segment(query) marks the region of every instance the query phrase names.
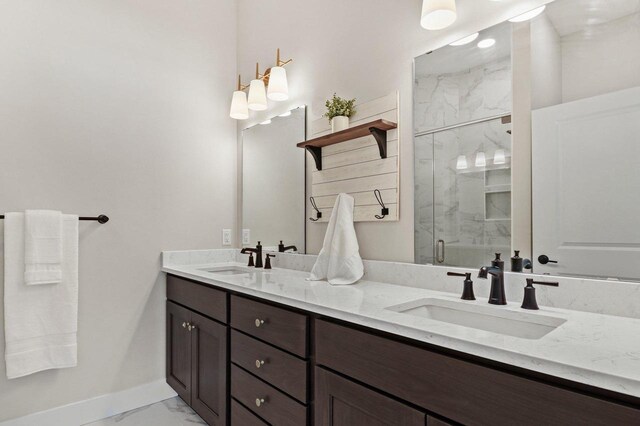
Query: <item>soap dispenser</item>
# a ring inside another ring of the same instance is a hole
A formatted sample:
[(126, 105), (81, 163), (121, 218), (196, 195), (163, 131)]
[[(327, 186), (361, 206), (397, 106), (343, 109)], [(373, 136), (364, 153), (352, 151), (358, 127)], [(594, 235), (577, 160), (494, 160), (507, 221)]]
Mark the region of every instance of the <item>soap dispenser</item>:
[(514, 272), (523, 272), (524, 264), (524, 260), (519, 255), (520, 251), (519, 250), (515, 250), (515, 254), (511, 259), (511, 271)]

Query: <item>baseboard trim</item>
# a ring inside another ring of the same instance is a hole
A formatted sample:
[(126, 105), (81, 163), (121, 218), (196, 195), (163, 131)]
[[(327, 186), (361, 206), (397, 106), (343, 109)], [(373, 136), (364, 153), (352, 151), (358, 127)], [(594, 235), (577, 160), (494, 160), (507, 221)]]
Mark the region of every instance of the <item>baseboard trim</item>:
[(175, 397), (177, 393), (163, 380), (129, 389), (96, 397), (32, 414), (11, 420), (0, 422), (0, 426), (78, 426), (93, 422), (170, 398)]

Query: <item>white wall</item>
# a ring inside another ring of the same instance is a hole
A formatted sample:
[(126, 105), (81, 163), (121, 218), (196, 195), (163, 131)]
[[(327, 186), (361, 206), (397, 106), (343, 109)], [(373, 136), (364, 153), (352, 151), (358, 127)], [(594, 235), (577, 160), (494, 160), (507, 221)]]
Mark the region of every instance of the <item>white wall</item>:
[[(412, 65), (414, 57), (458, 39), (480, 29), (488, 27), (549, 0), (507, 0), (499, 2), (471, 0), (458, 0), (459, 19), (455, 25), (444, 31), (430, 32), (422, 29), (419, 24), (421, 0), (326, 0), (321, 2), (306, 0), (238, 0), (238, 66), (246, 84), (255, 71), (255, 62), (259, 61), (263, 67), (272, 65), (275, 59), (275, 48), (280, 47), (285, 58), (293, 57), (294, 61), (288, 68), (291, 97), (289, 101), (276, 105), (265, 113), (257, 114), (250, 120), (255, 123), (298, 104), (309, 104), (308, 122), (321, 116), (324, 111), (324, 102), (334, 91), (344, 97), (356, 97), (361, 101), (371, 100), (396, 90), (400, 92), (401, 145), (400, 150), (401, 183), (400, 192), (400, 221), (393, 223), (357, 223), (356, 228), (363, 258), (410, 261), (414, 258), (412, 109)], [(317, 253), (321, 246), (326, 228), (324, 224), (307, 224), (307, 248), (309, 253)]]
[[(0, 421), (164, 378), (164, 279), (159, 272), (161, 250), (220, 247), (222, 228), (235, 226), (236, 126), (228, 117), (228, 100), (235, 83), (236, 34), (235, 4), (227, 0), (194, 0), (186, 3), (169, 0), (27, 0), (13, 1), (0, 1), (0, 130), (0, 212), (46, 207), (86, 215), (105, 213), (111, 217), (109, 224), (82, 223), (80, 227), (79, 367), (48, 371), (9, 381), (5, 377), (4, 360), (0, 363)], [(0, 353), (4, 350), (4, 332), (0, 329)]]

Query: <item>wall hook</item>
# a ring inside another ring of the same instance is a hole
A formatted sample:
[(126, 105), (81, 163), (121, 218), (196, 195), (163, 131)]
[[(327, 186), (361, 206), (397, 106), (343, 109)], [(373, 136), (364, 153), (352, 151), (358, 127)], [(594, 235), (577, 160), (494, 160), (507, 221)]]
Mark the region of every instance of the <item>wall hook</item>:
[(375, 189), (374, 194), (378, 202), (382, 208), (381, 211), (381, 215), (375, 215), (375, 218), (380, 220), (385, 218), (384, 217), (388, 215), (389, 215), (389, 210), (385, 205), (382, 199), (380, 191), (381, 190)]
[(322, 213), (318, 208), (316, 203), (314, 197), (310, 197), (310, 201), (312, 206), (316, 212), (316, 218), (309, 218), (309, 220), (315, 222), (322, 218)]

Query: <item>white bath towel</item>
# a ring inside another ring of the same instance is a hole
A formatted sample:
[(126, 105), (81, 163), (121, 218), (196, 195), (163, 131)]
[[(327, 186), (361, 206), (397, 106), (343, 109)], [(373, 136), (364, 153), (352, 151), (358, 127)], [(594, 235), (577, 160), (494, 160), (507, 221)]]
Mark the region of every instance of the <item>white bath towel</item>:
[(323, 245), (311, 273), (309, 280), (315, 281), (327, 279), (330, 284), (338, 285), (353, 284), (364, 276), (362, 259), (359, 254), (359, 247), (353, 221), (354, 198), (341, 192), (337, 198), (330, 218)]
[(7, 213), (5, 217), (4, 232), (4, 268), (5, 356), (7, 377), (11, 379), (54, 368), (74, 367), (77, 363), (77, 342), (76, 338), (78, 301), (78, 217), (73, 215), (63, 215), (62, 243), (63, 241), (62, 278), (60, 284), (27, 286), (24, 282), (25, 250), (23, 213)]
[(28, 285), (52, 284), (61, 282), (62, 274), (61, 268), (62, 254), (62, 215), (60, 211), (42, 210), (26, 210), (24, 219), (25, 249), (24, 281)]

